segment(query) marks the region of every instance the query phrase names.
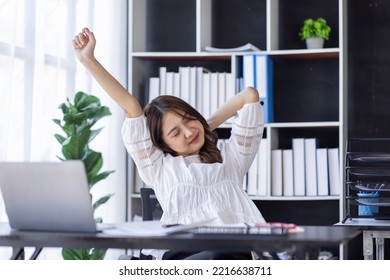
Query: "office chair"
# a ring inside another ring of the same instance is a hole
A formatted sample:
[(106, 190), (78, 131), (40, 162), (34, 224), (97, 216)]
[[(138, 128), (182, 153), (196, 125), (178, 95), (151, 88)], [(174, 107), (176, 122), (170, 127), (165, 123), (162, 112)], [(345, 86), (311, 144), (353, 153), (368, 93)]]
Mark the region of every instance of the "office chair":
[(156, 197), (155, 198), (154, 190), (150, 188), (146, 187), (142, 187), (140, 190), (141, 198), (142, 216), (142, 220), (145, 221), (149, 221), (155, 219), (160, 219), (162, 214), (162, 210)]

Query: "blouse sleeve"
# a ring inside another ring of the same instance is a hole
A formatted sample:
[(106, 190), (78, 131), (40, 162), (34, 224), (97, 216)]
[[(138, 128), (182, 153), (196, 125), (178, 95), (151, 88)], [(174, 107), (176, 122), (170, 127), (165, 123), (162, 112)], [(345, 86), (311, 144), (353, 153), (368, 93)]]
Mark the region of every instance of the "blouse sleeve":
[(125, 146), (129, 154), (136, 164), (140, 177), (148, 186), (153, 187), (158, 177), (159, 172), (161, 168), (163, 159), (163, 152), (155, 147), (152, 142), (150, 137), (150, 133), (147, 127), (145, 115), (135, 118), (126, 118), (122, 127), (122, 138)]
[(233, 121), (231, 136), (229, 140), (230, 151), (235, 158), (240, 171), (244, 174), (248, 171), (259, 149), (260, 142), (263, 136), (264, 124), (263, 111), (260, 102), (250, 103), (246, 104), (237, 112), (237, 116)]

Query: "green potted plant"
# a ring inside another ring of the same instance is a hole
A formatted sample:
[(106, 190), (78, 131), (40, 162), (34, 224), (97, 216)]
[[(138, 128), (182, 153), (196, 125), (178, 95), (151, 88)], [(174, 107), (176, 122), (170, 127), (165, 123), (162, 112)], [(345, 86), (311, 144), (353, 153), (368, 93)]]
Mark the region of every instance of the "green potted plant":
[(320, 17), (315, 20), (309, 18), (305, 20), (303, 25), (300, 30), (299, 35), (302, 40), (306, 40), (307, 48), (311, 49), (314, 48), (322, 48), (324, 44), (324, 40), (329, 40), (329, 37), (331, 29), (327, 24), (327, 22), (324, 18)]
[[(97, 97), (81, 92), (77, 92), (74, 99), (73, 105), (67, 98), (67, 102), (60, 104), (59, 107), (62, 111), (63, 115), (63, 123), (58, 119), (53, 120), (64, 132), (65, 136), (58, 134), (54, 135), (62, 147), (62, 156), (57, 156), (61, 161), (78, 159), (83, 161), (86, 170), (90, 192), (95, 184), (108, 177), (114, 171), (100, 171), (103, 164), (103, 158), (101, 153), (93, 150), (89, 147), (89, 143), (99, 134), (102, 128), (93, 130), (92, 126), (103, 117), (111, 115), (109, 108), (105, 106), (101, 106), (100, 101)], [(64, 259), (80, 260), (95, 260), (104, 258), (107, 249), (68, 249), (62, 248), (62, 255)], [(113, 194), (108, 194), (96, 200), (93, 204), (93, 208), (96, 209), (101, 205), (107, 202)], [(96, 222), (99, 223), (103, 221), (101, 217), (95, 217)], [(92, 193), (91, 195), (91, 204), (92, 202)]]

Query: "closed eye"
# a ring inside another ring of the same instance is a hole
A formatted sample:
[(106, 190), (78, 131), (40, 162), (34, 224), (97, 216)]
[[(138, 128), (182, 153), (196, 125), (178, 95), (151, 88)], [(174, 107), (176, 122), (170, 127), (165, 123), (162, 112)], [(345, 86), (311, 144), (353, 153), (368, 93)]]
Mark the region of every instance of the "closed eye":
[(176, 131), (175, 129), (171, 135), (173, 137), (171, 138), (176, 137), (180, 134), (180, 130), (179, 129), (176, 129)]

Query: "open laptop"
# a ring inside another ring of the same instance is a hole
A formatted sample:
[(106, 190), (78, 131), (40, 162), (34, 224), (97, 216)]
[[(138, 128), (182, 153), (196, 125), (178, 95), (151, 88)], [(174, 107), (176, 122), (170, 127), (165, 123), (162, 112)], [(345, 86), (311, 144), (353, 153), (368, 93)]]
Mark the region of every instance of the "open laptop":
[(0, 185), (5, 205), (6, 210), (11, 228), (17, 230), (40, 231), (93, 232), (99, 231), (93, 216), (93, 209), (89, 192), (86, 172), (82, 160), (69, 160), (62, 162), (0, 162)]

